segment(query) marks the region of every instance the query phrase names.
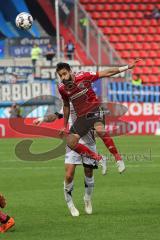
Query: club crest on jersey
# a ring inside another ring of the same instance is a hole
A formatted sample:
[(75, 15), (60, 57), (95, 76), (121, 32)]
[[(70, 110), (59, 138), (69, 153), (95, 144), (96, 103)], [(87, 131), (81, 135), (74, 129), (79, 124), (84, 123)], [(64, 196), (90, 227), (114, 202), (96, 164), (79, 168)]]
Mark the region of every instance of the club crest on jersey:
[(85, 87), (84, 83), (82, 82), (78, 84), (78, 86), (80, 89), (84, 89)]

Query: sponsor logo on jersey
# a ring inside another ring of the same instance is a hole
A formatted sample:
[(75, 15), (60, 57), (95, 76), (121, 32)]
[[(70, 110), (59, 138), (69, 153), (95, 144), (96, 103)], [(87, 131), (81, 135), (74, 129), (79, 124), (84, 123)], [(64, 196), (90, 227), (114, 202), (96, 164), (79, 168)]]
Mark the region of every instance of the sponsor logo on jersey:
[(83, 90), (82, 91), (75, 94), (70, 97), (71, 101), (87, 93), (88, 89), (87, 88)]

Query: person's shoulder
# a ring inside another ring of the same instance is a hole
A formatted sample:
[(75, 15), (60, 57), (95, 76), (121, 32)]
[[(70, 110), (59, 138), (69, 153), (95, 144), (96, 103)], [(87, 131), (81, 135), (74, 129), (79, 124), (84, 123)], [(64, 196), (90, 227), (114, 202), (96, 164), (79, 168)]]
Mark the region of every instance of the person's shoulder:
[(58, 90), (61, 92), (64, 91), (64, 84), (62, 83), (60, 83), (56, 86), (58, 86)]
[(86, 76), (86, 72), (82, 71), (79, 72), (75, 74), (75, 78), (80, 79), (84, 78)]
[(58, 83), (58, 85), (57, 85), (59, 89), (60, 89), (64, 88), (64, 84), (62, 83)]
[(91, 72), (87, 71), (89, 72), (85, 72), (81, 71), (83, 72), (79, 72), (75, 75), (77, 79), (80, 79), (78, 80), (82, 79), (82, 80), (86, 78), (96, 77), (97, 76), (97, 72), (93, 72), (89, 71)]

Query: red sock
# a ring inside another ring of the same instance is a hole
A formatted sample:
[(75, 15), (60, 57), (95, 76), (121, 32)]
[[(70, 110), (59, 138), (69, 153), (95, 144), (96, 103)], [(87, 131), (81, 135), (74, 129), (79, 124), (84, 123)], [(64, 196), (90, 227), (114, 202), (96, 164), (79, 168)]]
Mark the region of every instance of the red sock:
[(4, 212), (0, 211), (0, 222), (2, 223), (6, 221), (8, 215), (3, 213)]
[(122, 158), (120, 154), (119, 154), (117, 149), (114, 143), (112, 138), (107, 135), (107, 133), (104, 133), (106, 134), (102, 137), (101, 138), (106, 146), (110, 152), (110, 153), (114, 155), (116, 161), (122, 160)]
[(89, 149), (89, 148), (82, 144), (78, 143), (74, 149), (73, 150), (79, 154), (90, 158), (93, 159), (98, 160), (98, 161), (102, 159), (102, 156), (97, 154), (97, 153), (94, 152)]

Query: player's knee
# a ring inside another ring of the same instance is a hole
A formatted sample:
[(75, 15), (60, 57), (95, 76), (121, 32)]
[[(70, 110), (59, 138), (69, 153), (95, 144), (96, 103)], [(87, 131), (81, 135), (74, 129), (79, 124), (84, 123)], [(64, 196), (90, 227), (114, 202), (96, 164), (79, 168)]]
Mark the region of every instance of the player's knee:
[(72, 149), (74, 149), (76, 145), (78, 142), (78, 140), (73, 136), (69, 136), (67, 139), (67, 146), (71, 148)]

